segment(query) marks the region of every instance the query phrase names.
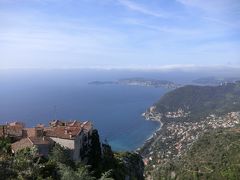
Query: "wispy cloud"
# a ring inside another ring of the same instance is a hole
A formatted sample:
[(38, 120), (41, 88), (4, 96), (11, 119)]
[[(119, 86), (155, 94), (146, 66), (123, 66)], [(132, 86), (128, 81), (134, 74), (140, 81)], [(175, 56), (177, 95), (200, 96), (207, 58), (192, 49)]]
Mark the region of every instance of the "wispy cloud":
[(161, 18), (168, 18), (169, 16), (169, 14), (161, 12), (162, 13), (158, 12), (157, 12), (153, 10), (149, 9), (146, 7), (140, 4), (138, 4), (132, 1), (126, 0), (118, 0), (119, 3), (124, 6), (133, 11), (134, 11), (147, 15), (156, 17)]
[(224, 12), (239, 8), (240, 4), (239, 0), (175, 0), (183, 5), (190, 6), (202, 9), (209, 12)]
[[(148, 0), (150, 1), (126, 0), (101, 0), (81, 0), (77, 1), (67, 0), (20, 0), (0, 0), (1, 7), (0, 18), (0, 66), (33, 67), (89, 67), (120, 68), (126, 66), (129, 68), (142, 68), (153, 69), (156, 67), (167, 69), (173, 69), (179, 66), (175, 64), (186, 64), (186, 68), (195, 64), (200, 64), (203, 62), (207, 64), (226, 63), (229, 61), (236, 64), (239, 59), (238, 50), (239, 46), (239, 24), (234, 21), (239, 14), (233, 19), (222, 18), (226, 14), (220, 15), (215, 13), (214, 7), (221, 9), (229, 13), (232, 5), (227, 4), (228, 9), (216, 0), (206, 1), (208, 0), (178, 0), (183, 6), (176, 2), (176, 0), (162, 1)], [(239, 0), (229, 0), (237, 5)], [(172, 64), (174, 65), (162, 66), (165, 64)], [(212, 7), (207, 7), (210, 2)], [(179, 19), (175, 17), (185, 17)], [(12, 2), (11, 6), (7, 3)], [(200, 11), (195, 10), (199, 7)], [(218, 0), (226, 2), (227, 0)]]
[(239, 21), (240, 15), (239, 17), (240, 1), (238, 0), (190, 0), (176, 0), (176, 1), (189, 8), (189, 10), (195, 11), (193, 10), (197, 9), (201, 11), (202, 18), (207, 21), (215, 23), (221, 25), (225, 26), (229, 26), (231, 28), (239, 28)]

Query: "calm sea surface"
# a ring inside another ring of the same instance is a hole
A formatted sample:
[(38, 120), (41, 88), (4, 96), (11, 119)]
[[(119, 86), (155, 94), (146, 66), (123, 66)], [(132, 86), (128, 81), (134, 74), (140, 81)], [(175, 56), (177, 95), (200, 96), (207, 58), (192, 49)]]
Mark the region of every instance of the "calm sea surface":
[(56, 118), (67, 120), (73, 119), (82, 120), (91, 120), (99, 131), (102, 140), (107, 139), (110, 145), (116, 150), (133, 150), (142, 145), (143, 143), (160, 125), (155, 122), (146, 121), (140, 116), (144, 111), (164, 94), (168, 91), (167, 89), (146, 87), (111, 85), (88, 85), (88, 81), (101, 80), (115, 80), (121, 78), (132, 77), (133, 74), (105, 72), (81, 71), (71, 70), (57, 71), (32, 71), (6, 71), (0, 72), (0, 124), (5, 123), (8, 121), (21, 121), (25, 122), (27, 126), (31, 127), (39, 123), (43, 123), (47, 125), (49, 121), (53, 119), (55, 115), (54, 110), (54, 106), (56, 106)]

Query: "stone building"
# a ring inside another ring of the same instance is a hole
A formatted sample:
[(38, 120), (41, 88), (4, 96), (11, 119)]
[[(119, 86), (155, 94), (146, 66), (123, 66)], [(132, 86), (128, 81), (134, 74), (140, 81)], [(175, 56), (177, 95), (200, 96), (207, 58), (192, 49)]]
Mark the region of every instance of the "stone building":
[(24, 124), (20, 122), (11, 122), (13, 123), (8, 123), (5, 125), (1, 125), (0, 128), (0, 137), (7, 137), (11, 138), (15, 140), (21, 139), (22, 137), (23, 130), (24, 128)]
[(45, 128), (45, 136), (50, 138), (51, 139), (55, 142), (68, 149), (71, 150), (72, 154), (72, 159), (76, 161), (81, 160), (82, 160), (83, 154), (84, 152), (88, 147), (91, 142), (91, 138), (93, 127), (91, 122), (87, 121), (82, 123), (77, 121), (72, 121), (64, 123), (58, 120), (57, 121), (51, 122), (50, 121), (50, 126), (49, 128)]
[(15, 153), (20, 150), (22, 149), (36, 147), (40, 156), (48, 156), (49, 153), (54, 143), (49, 139), (45, 137), (28, 137), (24, 138), (20, 139), (22, 140), (17, 141), (11, 145), (12, 152)]
[[(45, 125), (39, 124), (34, 128), (24, 128), (24, 126), (19, 127), (20, 123), (9, 124), (5, 127), (0, 129), (0, 134), (5, 134), (5, 136), (14, 135), (20, 139), (12, 144), (12, 152), (15, 153), (19, 150), (24, 148), (31, 147), (35, 146), (37, 148), (40, 155), (47, 156), (55, 142), (66, 148), (70, 150), (72, 159), (75, 161), (81, 161), (85, 155), (86, 151), (91, 143), (91, 137), (93, 130), (93, 124), (89, 121), (82, 122), (76, 121), (70, 121), (66, 122), (58, 120), (50, 121), (48, 128), (43, 126)], [(7, 128), (8, 130), (10, 126), (11, 131), (7, 131), (8, 133), (4, 132)]]

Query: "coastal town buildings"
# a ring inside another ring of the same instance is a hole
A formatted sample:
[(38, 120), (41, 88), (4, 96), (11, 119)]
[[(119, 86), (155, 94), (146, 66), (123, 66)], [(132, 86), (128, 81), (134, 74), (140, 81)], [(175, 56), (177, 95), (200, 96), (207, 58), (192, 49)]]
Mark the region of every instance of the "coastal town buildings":
[(91, 142), (91, 137), (93, 129), (93, 124), (89, 121), (82, 122), (78, 121), (70, 121), (66, 122), (58, 120), (54, 120), (50, 122), (48, 127), (43, 126), (45, 125), (39, 124), (33, 128), (25, 128), (24, 124), (19, 122), (10, 123), (5, 125), (0, 125), (0, 137), (7, 137), (12, 138), (15, 142), (11, 145), (13, 154), (20, 150), (29, 147), (36, 147), (40, 155), (47, 156), (55, 143), (57, 143), (66, 148), (71, 152), (71, 156), (74, 161), (78, 161), (82, 159), (86, 150)]
[(167, 162), (171, 159), (179, 158), (186, 150), (190, 148), (193, 143), (205, 132), (216, 129), (227, 128), (232, 128), (240, 125), (240, 112), (230, 112), (224, 115), (219, 116), (215, 114), (211, 114), (202, 120), (193, 122), (189, 121), (188, 122), (182, 121), (174, 121), (169, 122), (165, 120), (163, 124), (160, 117), (163, 115), (157, 113), (157, 112), (153, 113), (149, 112), (151, 113), (146, 113), (146, 117), (150, 119), (154, 119), (156, 121), (160, 121), (163, 127), (153, 135), (151, 139), (150, 139), (145, 143), (151, 143), (151, 146), (145, 146), (150, 148), (145, 149), (145, 153), (144, 160), (145, 165), (152, 166), (153, 169), (156, 164), (163, 164)]

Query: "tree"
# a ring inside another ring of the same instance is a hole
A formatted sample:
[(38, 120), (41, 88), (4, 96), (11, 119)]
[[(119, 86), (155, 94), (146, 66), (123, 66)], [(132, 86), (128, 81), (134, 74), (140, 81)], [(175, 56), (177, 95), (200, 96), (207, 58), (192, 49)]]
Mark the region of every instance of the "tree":
[(5, 155), (10, 154), (11, 150), (11, 144), (9, 139), (3, 138), (1, 139), (0, 140), (0, 155)]
[(13, 170), (11, 166), (12, 164), (12, 159), (13, 159), (11, 155), (11, 147), (10, 140), (5, 138), (1, 138), (3, 139), (0, 139), (0, 178), (5, 179), (13, 179), (15, 176), (16, 175)]
[(74, 166), (74, 164), (72, 160), (71, 161), (70, 152), (71, 154), (70, 150), (65, 148), (58, 144), (55, 144), (55, 145), (52, 150), (49, 156), (49, 160), (54, 162), (63, 164), (68, 165), (72, 167)]
[(102, 175), (100, 179), (98, 180), (115, 180), (112, 178), (110, 178), (112, 171), (113, 170), (109, 170), (109, 171), (102, 173)]
[(39, 175), (39, 168), (41, 167), (39, 161), (40, 161), (40, 157), (38, 155), (37, 150), (34, 146), (33, 148), (28, 148), (18, 151), (15, 155), (13, 159), (13, 162), (12, 167), (14, 172), (16, 172), (18, 180), (19, 179), (36, 179)]
[(70, 167), (63, 164), (59, 163), (60, 172), (61, 176), (61, 180), (81, 180), (79, 179), (84, 180), (96, 180), (94, 179), (96, 178), (92, 177), (92, 173), (90, 173), (87, 167), (82, 165), (83, 166), (79, 166), (76, 170), (75, 172), (71, 167)]

